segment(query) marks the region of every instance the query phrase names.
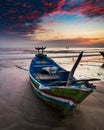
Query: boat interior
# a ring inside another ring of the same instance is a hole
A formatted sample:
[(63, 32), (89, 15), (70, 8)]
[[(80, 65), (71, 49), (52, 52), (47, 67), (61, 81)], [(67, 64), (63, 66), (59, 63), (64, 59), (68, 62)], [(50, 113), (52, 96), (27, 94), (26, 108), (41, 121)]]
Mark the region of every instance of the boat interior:
[(68, 77), (69, 72), (64, 70), (59, 71), (60, 69), (56, 66), (52, 66), (48, 67), (50, 66), (46, 66), (44, 67), (40, 67), (40, 72), (39, 70), (36, 74), (35, 72), (34, 78), (46, 86), (57, 86), (58, 85), (59, 86), (66, 85)]
[(34, 78), (42, 84), (44, 84), (46, 86), (57, 86), (57, 85), (59, 86), (66, 85), (66, 83), (68, 79), (69, 72), (64, 69), (61, 67), (55, 62), (50, 58), (42, 54), (43, 55), (39, 54), (41, 55), (38, 55), (34, 58), (33, 58), (30, 68), (30, 72)]
[[(34, 62), (32, 66), (31, 64), (31, 72), (34, 78), (42, 84), (46, 86), (46, 87), (61, 86), (66, 86), (68, 79), (68, 78), (70, 71), (68, 71), (64, 69), (58, 65), (54, 62), (50, 63), (51, 62), (47, 62), (45, 61), (44, 63), (42, 62), (37, 61), (39, 62), (35, 62), (35, 65)], [(92, 85), (87, 82), (89, 81), (84, 81), (82, 80), (78, 82), (75, 82), (76, 81), (78, 81), (74, 78), (76, 77), (72, 77), (72, 81), (74, 81), (74, 82), (71, 82), (72, 86), (70, 87), (74, 87), (73, 85), (75, 85), (77, 89), (78, 88), (87, 88), (84, 86), (87, 86)]]

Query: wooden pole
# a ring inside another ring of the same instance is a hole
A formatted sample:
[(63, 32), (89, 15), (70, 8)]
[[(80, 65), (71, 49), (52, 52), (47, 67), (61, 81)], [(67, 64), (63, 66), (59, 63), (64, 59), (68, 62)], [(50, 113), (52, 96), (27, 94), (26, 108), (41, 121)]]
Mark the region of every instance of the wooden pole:
[(77, 67), (83, 55), (83, 50), (79, 55), (72, 69), (69, 74), (66, 86), (69, 86), (71, 83), (72, 78)]

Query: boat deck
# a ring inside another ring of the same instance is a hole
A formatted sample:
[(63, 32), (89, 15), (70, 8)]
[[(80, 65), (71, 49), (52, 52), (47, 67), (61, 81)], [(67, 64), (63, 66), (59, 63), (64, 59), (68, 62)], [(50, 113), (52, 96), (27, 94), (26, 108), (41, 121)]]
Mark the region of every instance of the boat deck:
[(37, 73), (36, 75), (35, 73), (35, 78), (38, 80), (54, 80), (59, 79), (59, 75), (58, 74), (48, 75), (50, 74), (45, 74)]

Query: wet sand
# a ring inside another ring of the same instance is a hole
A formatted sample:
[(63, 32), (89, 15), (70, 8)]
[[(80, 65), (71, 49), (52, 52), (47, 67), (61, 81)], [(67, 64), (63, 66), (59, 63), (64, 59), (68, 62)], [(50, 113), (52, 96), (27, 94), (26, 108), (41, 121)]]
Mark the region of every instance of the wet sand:
[[(0, 64), (0, 130), (104, 130), (104, 69), (100, 67), (101, 63), (99, 64), (95, 64), (91, 62), (90, 61), (90, 66), (88, 61), (81, 62), (78, 69), (76, 73), (77, 76), (79, 71), (82, 67), (82, 71), (86, 71), (90, 72), (90, 76), (94, 76), (98, 78), (101, 78), (101, 81), (95, 83), (97, 87), (95, 92), (94, 92), (89, 96), (74, 110), (65, 117), (61, 117), (59, 113), (48, 106), (36, 97), (34, 95), (31, 89), (28, 73), (28, 68), (30, 61), (30, 59), (26, 60), (2, 60)], [(66, 63), (62, 65), (66, 67)], [(94, 71), (97, 67), (98, 71)], [(88, 76), (88, 73), (84, 74)], [(93, 74), (96, 73), (96, 75)], [(78, 76), (81, 77), (81, 75)], [(69, 69), (71, 68), (70, 66)]]
[[(23, 70), (14, 65), (17, 64), (15, 61), (5, 61), (6, 65), (2, 63), (1, 69), (0, 72), (0, 130), (34, 130), (32, 129), (41, 130), (47, 130), (52, 128), (56, 123), (59, 119), (57, 113), (50, 108), (48, 107), (36, 97), (34, 96), (32, 91), (31, 88), (28, 75), (28, 71)], [(22, 62), (23, 61), (17, 62), (21, 64), (24, 66)]]

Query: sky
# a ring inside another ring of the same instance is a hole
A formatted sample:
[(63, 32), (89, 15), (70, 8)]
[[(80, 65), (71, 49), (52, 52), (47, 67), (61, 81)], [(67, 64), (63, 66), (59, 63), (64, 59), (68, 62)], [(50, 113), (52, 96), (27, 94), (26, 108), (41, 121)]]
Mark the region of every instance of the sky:
[(11, 46), (9, 47), (16, 46), (14, 47), (23, 46), (27, 46), (32, 45), (35, 43), (41, 43), (37, 45), (39, 45), (65, 47), (78, 47), (82, 46), (89, 47), (104, 47), (104, 0), (0, 0), (0, 47), (7, 46)]

